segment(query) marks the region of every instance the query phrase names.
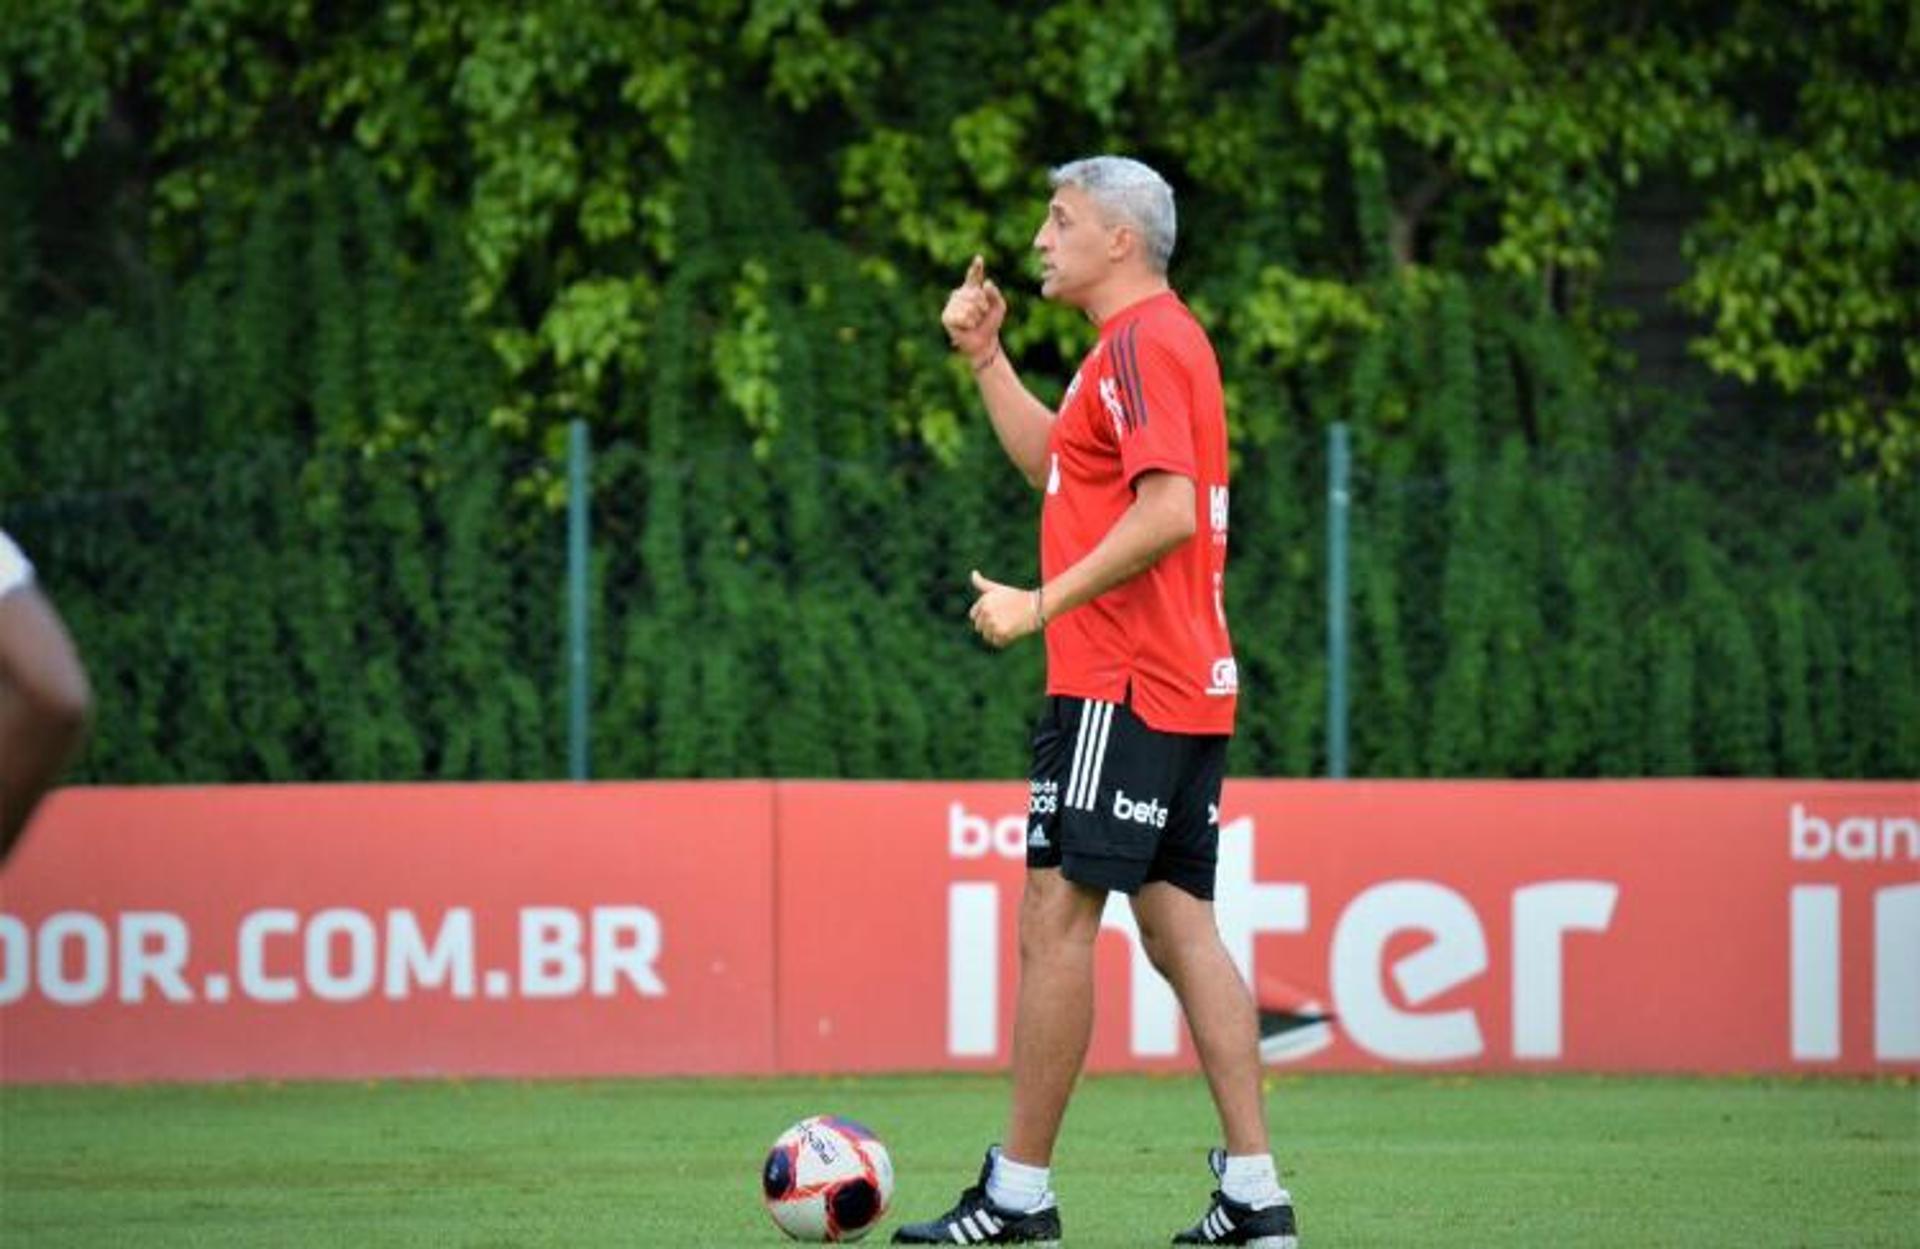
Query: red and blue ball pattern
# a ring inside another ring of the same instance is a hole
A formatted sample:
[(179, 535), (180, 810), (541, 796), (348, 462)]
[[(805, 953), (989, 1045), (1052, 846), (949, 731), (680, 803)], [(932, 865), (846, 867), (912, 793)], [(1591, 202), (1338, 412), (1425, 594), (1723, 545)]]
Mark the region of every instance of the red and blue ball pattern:
[(802, 1120), (780, 1136), (766, 1157), (762, 1171), (763, 1198), (771, 1217), (788, 1235), (800, 1240), (838, 1242), (857, 1240), (870, 1230), (886, 1212), (893, 1185), (891, 1160), (876, 1134), (859, 1122), (841, 1116), (823, 1115)]

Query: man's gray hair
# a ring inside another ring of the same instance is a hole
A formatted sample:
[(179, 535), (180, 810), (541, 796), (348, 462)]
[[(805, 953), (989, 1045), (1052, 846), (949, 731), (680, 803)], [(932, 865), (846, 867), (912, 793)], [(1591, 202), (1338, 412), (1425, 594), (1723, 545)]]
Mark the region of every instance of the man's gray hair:
[(1061, 165), (1050, 171), (1050, 185), (1055, 189), (1070, 185), (1086, 193), (1109, 219), (1134, 227), (1141, 237), (1147, 258), (1157, 273), (1166, 274), (1175, 246), (1177, 227), (1173, 190), (1163, 177), (1145, 163), (1126, 157), (1099, 155)]

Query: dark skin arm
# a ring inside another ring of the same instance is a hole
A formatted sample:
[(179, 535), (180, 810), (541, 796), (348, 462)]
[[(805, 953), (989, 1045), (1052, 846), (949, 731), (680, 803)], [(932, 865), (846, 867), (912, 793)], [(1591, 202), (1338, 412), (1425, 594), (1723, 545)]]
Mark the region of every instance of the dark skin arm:
[(0, 596), (0, 863), (4, 861), (22, 835), (38, 803), (79, 750), (91, 712), (92, 698), (85, 673), (61, 620), (46, 597), (31, 584)]

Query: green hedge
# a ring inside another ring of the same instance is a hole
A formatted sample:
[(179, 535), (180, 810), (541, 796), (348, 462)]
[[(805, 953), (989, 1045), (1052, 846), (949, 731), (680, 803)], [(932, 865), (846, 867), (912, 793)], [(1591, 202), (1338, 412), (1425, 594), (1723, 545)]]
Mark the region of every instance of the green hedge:
[[(1356, 422), (1353, 772), (1385, 776), (1911, 775), (1920, 769), (1920, 648), (1914, 590), (1920, 490), (1839, 477), (1817, 448), (1788, 453), (1747, 436), (1708, 442), (1695, 410), (1608, 412), (1562, 330), (1515, 314), (1500, 286), (1439, 278), (1392, 289), (1380, 324), (1337, 387), (1295, 388), (1224, 343), (1239, 425), (1229, 602), (1246, 681), (1236, 772), (1304, 776), (1320, 770), (1325, 698), (1323, 421)], [(0, 517), (32, 549), (80, 639), (101, 692), (100, 728), (82, 774), (101, 782), (553, 777), (564, 765), (564, 529), (553, 462), (473, 425), (499, 385), (472, 330), (437, 313), (464, 280), (457, 246), (427, 246), (407, 263), (378, 185), (353, 163), (283, 183), (228, 254), (142, 315), (97, 310), (66, 325), (0, 392), (0, 410), (27, 430)], [(719, 192), (708, 217), (717, 246), (666, 286), (635, 405), (644, 436), (607, 439), (596, 449), (593, 727), (599, 776), (1011, 776), (1021, 773), (1042, 670), (1037, 646), (989, 654), (964, 625), (967, 571), (1031, 578), (1036, 505), (974, 413), (944, 454), (878, 418), (908, 374), (886, 361), (940, 346), (899, 328), (929, 314), (864, 276), (852, 251), (797, 227), (783, 248), (726, 225)], [(762, 353), (758, 423), (742, 423), (725, 402), (719, 352)], [(384, 413), (446, 432), (382, 444)], [(783, 333), (756, 343), (745, 302)]]

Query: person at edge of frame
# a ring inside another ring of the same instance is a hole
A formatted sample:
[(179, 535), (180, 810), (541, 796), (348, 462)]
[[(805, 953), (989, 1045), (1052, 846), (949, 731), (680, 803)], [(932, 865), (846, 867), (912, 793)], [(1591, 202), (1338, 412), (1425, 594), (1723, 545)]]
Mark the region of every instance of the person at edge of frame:
[(21, 839), (37, 806), (85, 740), (93, 699), (85, 672), (61, 618), (35, 581), (34, 568), (12, 539), (0, 530), (0, 864), (4, 864)]

